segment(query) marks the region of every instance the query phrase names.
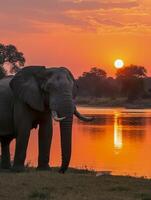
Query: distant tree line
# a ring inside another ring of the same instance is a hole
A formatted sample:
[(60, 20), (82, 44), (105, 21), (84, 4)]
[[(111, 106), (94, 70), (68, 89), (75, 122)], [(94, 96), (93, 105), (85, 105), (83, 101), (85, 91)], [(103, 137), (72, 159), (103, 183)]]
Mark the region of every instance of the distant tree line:
[(145, 80), (147, 76), (147, 72), (145, 68), (141, 66), (131, 65), (117, 70), (116, 76), (115, 78), (109, 77), (107, 77), (107, 73), (103, 70), (101, 68), (95, 67), (91, 68), (90, 72), (85, 72), (77, 79), (77, 83), (80, 89), (78, 95), (82, 97), (109, 97), (113, 98), (120, 97), (126, 97), (128, 101), (132, 101), (138, 98), (149, 97), (151, 96), (145, 91), (145, 87), (144, 80)]

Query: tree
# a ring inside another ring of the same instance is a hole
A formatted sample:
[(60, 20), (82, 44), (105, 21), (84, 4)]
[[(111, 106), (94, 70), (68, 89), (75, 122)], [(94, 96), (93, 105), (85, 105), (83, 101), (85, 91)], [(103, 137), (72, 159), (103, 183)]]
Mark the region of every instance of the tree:
[(117, 80), (121, 85), (121, 93), (127, 96), (128, 97), (128, 101), (132, 101), (139, 97), (143, 93), (144, 89), (144, 84), (143, 80), (146, 76), (147, 71), (146, 70), (145, 68), (141, 66), (131, 65), (129, 66), (128, 66), (118, 70), (116, 74)]
[(25, 59), (23, 53), (18, 51), (18, 50), (15, 46), (10, 44), (11, 45), (8, 45), (0, 44), (0, 68), (3, 68), (6, 63), (12, 64), (12, 70), (10, 71), (15, 72), (19, 70), (17, 69), (21, 66), (24, 66), (25, 62)]
[(104, 89), (103, 95), (106, 97), (114, 98), (118, 96), (119, 96), (119, 85), (117, 81), (117, 80), (112, 77), (109, 77), (105, 80)]
[(85, 72), (83, 73), (83, 77), (98, 77), (99, 79), (106, 78), (107, 74), (105, 71), (99, 68), (95, 67), (94, 67), (90, 69), (90, 72)]
[(125, 67), (117, 70), (116, 77), (120, 79), (125, 78), (142, 78), (146, 77), (147, 70), (143, 67), (141, 66), (131, 65), (126, 67)]
[(103, 86), (104, 80), (106, 79), (107, 75), (105, 71), (99, 68), (95, 67), (94, 67), (88, 72), (84, 72), (81, 77), (78, 78), (77, 82), (80, 88), (80, 95), (83, 96), (96, 96), (94, 97), (102, 96), (103, 90), (104, 89)]

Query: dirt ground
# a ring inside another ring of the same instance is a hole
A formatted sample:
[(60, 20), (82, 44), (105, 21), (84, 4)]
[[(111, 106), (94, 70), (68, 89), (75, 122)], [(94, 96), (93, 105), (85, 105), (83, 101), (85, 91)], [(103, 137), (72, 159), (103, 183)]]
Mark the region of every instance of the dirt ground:
[(56, 171), (46, 172), (41, 172), (34, 170), (26, 172), (20, 173), (0, 172), (0, 200), (151, 200), (151, 180), (141, 178), (137, 178), (117, 176), (113, 176), (105, 175), (96, 177), (95, 173), (85, 173), (81, 171), (75, 173), (75, 172), (69, 170), (66, 174), (60, 174)]

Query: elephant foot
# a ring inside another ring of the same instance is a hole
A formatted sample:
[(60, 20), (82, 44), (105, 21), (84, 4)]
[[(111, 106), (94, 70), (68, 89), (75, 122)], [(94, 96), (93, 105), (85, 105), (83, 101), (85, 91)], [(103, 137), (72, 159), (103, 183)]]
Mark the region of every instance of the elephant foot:
[(47, 166), (38, 166), (37, 169), (39, 171), (51, 171), (51, 169), (49, 165), (45, 165)]
[(11, 169), (11, 171), (16, 173), (23, 172), (25, 171), (25, 167), (23, 166), (16, 166), (14, 165)]
[(62, 174), (64, 174), (66, 172), (67, 168), (65, 168), (61, 167), (58, 172)]

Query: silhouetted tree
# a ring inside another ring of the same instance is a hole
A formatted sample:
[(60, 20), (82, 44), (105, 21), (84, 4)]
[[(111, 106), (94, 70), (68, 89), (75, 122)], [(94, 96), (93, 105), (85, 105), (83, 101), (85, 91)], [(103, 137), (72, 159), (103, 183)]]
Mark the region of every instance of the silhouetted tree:
[(104, 86), (104, 82), (107, 76), (106, 72), (103, 70), (99, 68), (95, 67), (94, 67), (88, 72), (84, 72), (83, 75), (78, 78), (77, 82), (80, 88), (80, 94), (78, 95), (85, 96), (90, 96), (101, 97), (104, 89), (103, 84)]
[(117, 70), (116, 77), (121, 79), (124, 78), (130, 78), (128, 77), (133, 78), (131, 77), (136, 78), (142, 78), (146, 77), (147, 70), (143, 67), (141, 66), (132, 65), (125, 67)]
[(15, 46), (10, 44), (11, 45), (8, 45), (0, 44), (0, 65), (1, 69), (3, 67), (6, 62), (7, 64), (7, 62), (12, 64), (13, 65), (12, 69), (12, 73), (13, 72), (19, 71), (18, 70), (20, 66), (24, 66), (25, 60), (23, 53), (18, 51), (18, 50)]
[(104, 85), (104, 91), (103, 96), (108, 97), (114, 98), (119, 95), (119, 90), (120, 90), (117, 80), (112, 77), (109, 77), (105, 80)]
[(83, 77), (98, 77), (99, 79), (104, 78), (106, 78), (107, 74), (105, 71), (99, 68), (95, 67), (91, 68), (89, 72), (85, 72), (83, 73)]
[(128, 66), (118, 70), (116, 74), (117, 79), (117, 83), (118, 81), (120, 85), (121, 83), (121, 92), (122, 94), (127, 96), (128, 97), (128, 101), (132, 101), (139, 97), (143, 92), (144, 90), (144, 85), (143, 78), (145, 78), (147, 72), (145, 68), (141, 66), (131, 65), (129, 66)]

